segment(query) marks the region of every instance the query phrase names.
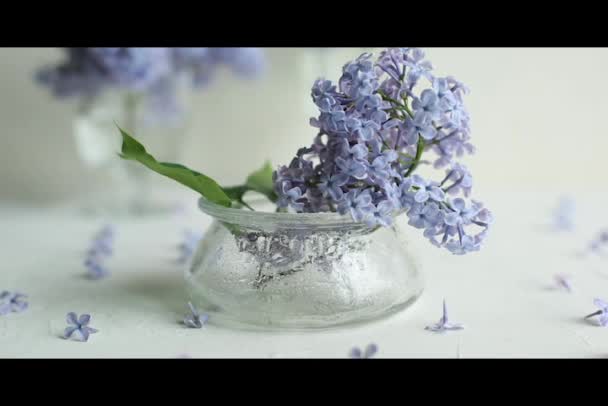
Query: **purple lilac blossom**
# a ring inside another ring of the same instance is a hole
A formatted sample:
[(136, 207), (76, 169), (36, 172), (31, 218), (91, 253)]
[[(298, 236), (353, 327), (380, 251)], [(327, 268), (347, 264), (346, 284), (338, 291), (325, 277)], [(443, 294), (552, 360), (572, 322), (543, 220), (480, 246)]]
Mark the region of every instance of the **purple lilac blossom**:
[(586, 316), (585, 319), (592, 318), (590, 317), (600, 316), (599, 321), (599, 325), (603, 327), (608, 326), (608, 302), (598, 298), (594, 299), (594, 305), (598, 307), (600, 310)]
[(353, 348), (350, 353), (350, 358), (357, 359), (367, 359), (371, 358), (376, 354), (378, 350), (378, 346), (376, 344), (372, 343), (367, 346), (363, 351), (360, 348), (356, 347)]
[(425, 329), (430, 331), (437, 332), (443, 332), (451, 330), (461, 330), (465, 328), (462, 324), (454, 323), (449, 322), (447, 308), (445, 300), (443, 302), (443, 313), (441, 318), (438, 323), (434, 324), (435, 325), (425, 327)]
[(88, 314), (82, 314), (79, 318), (75, 312), (71, 312), (67, 314), (66, 319), (69, 326), (65, 329), (63, 337), (66, 339), (71, 339), (69, 338), (75, 337), (77, 341), (88, 341), (89, 335), (98, 332), (98, 330), (88, 326), (88, 325), (92, 317)]
[(202, 237), (202, 234), (195, 232), (191, 230), (184, 230), (184, 240), (178, 245), (178, 249), (180, 254), (177, 261), (180, 264), (185, 264), (189, 261)]
[(4, 315), (12, 312), (17, 313), (21, 312), (27, 309), (29, 305), (27, 301), (25, 301), (26, 295), (19, 293), (12, 293), (7, 291), (3, 291), (0, 295), (0, 315)]
[[(436, 77), (422, 50), (411, 48), (392, 48), (384, 51), (376, 58), (367, 53), (344, 65), (341, 76), (337, 83), (321, 78), (313, 84), (311, 96), (320, 113), (309, 122), (319, 131), (311, 147), (301, 148), (288, 166), (280, 166), (273, 176), (279, 207), (299, 213), (337, 211), (369, 226), (391, 226), (396, 215), (405, 212), (409, 218), (409, 224), (422, 230), (431, 243), (459, 255), (479, 250), (492, 220), (492, 215), (479, 201), (468, 200), (474, 180), (467, 168), (455, 159), (474, 152), (470, 139), (469, 117), (462, 100), (468, 89), (452, 77)], [(445, 177), (437, 182), (414, 173), (418, 166), (430, 161), (421, 158), (424, 153), (432, 153), (437, 157), (432, 161), (434, 168), (446, 168)]]

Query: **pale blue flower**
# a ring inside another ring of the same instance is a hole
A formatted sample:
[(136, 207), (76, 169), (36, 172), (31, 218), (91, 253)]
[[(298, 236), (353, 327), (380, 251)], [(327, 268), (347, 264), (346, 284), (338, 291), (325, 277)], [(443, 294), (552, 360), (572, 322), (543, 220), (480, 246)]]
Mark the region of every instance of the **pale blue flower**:
[(416, 112), (427, 116), (430, 120), (434, 120), (438, 119), (441, 112), (437, 95), (434, 91), (430, 89), (425, 89), (421, 94), (420, 98), (416, 98), (412, 103), (412, 107)]
[(361, 222), (375, 210), (369, 190), (361, 191), (357, 189), (354, 189), (345, 194), (343, 199), (338, 206), (338, 212), (342, 214), (349, 213), (355, 222)]
[(341, 187), (345, 185), (348, 182), (349, 176), (345, 174), (336, 174), (331, 176), (324, 175), (318, 185), (319, 190), (322, 192), (325, 197), (331, 197), (332, 200), (336, 201), (340, 201), (343, 196), (343, 191)]
[(380, 225), (384, 227), (388, 227), (392, 225), (393, 221), (392, 215), (394, 207), (389, 201), (385, 200), (378, 203), (374, 210), (370, 213), (372, 214), (365, 219), (368, 226), (372, 227), (376, 225)]
[(63, 337), (66, 339), (74, 338), (78, 341), (88, 341), (89, 335), (98, 332), (98, 330), (88, 326), (88, 325), (92, 317), (88, 314), (82, 314), (79, 318), (75, 312), (71, 312), (67, 314), (67, 322), (70, 326), (65, 329)]
[(342, 173), (360, 180), (367, 178), (367, 165), (360, 161), (353, 159), (345, 159), (341, 157), (336, 157), (336, 165), (341, 169)]
[(418, 203), (423, 203), (430, 199), (437, 202), (443, 202), (445, 198), (445, 193), (441, 189), (437, 183), (427, 181), (419, 175), (412, 175), (412, 185), (417, 188), (417, 189), (414, 195), (414, 200)]
[[(406, 137), (410, 141), (416, 139), (420, 136), (427, 141), (431, 141), (436, 137), (437, 133), (436, 129), (432, 125), (431, 119), (428, 115), (423, 112), (416, 112), (413, 119), (408, 117), (405, 121), (405, 125)], [(412, 144), (415, 142), (409, 142)]]
[(458, 226), (462, 224), (469, 224), (471, 220), (476, 214), (474, 208), (468, 207), (465, 200), (461, 198), (457, 198), (451, 201), (451, 211), (445, 215), (444, 221), (447, 225), (452, 226)]
[(418, 229), (424, 229), (435, 226), (443, 220), (443, 213), (435, 203), (428, 203), (424, 204), (416, 204), (409, 210), (407, 214), (409, 218), (409, 224)]

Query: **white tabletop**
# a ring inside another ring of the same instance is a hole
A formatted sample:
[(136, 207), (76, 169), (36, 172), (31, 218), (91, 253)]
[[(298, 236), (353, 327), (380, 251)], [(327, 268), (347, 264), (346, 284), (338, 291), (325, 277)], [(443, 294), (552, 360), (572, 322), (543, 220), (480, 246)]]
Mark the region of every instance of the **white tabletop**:
[[(598, 219), (608, 199), (598, 194), (580, 194), (576, 201), (575, 231), (555, 232), (550, 229), (551, 213), (560, 195), (553, 193), (503, 191), (486, 195), (486, 201), (496, 215), (496, 223), (483, 251), (462, 257), (453, 256), (431, 246), (413, 229), (410, 237), (426, 277), (426, 289), (420, 300), (410, 308), (390, 318), (360, 326), (320, 332), (291, 333), (234, 331), (210, 323), (203, 329), (187, 329), (180, 322), (186, 313), (186, 298), (183, 282), (183, 267), (176, 263), (179, 243), (185, 228), (204, 230), (211, 219), (194, 209), (177, 216), (114, 221), (116, 228), (115, 252), (107, 264), (112, 276), (97, 282), (84, 278), (83, 258), (92, 236), (105, 223), (100, 219), (86, 218), (62, 208), (48, 209), (5, 207), (0, 210), (2, 267), (0, 289), (27, 293), (30, 306), (26, 311), (0, 316), (0, 357), (277, 357), (347, 357), (351, 347), (377, 343), (380, 357), (605, 357), (608, 352), (608, 329), (583, 320), (583, 316), (596, 310), (592, 304), (594, 297), (608, 299), (608, 259), (595, 255), (579, 255), (602, 226)], [(66, 326), (65, 317), (69, 311), (92, 314), (91, 326), (100, 330), (85, 343), (63, 340), (60, 336)], [(465, 324), (465, 330), (437, 334), (423, 329), (440, 318), (442, 298), (447, 299), (451, 320)], [(573, 292), (569, 293), (556, 287), (553, 276), (560, 273), (572, 275)]]

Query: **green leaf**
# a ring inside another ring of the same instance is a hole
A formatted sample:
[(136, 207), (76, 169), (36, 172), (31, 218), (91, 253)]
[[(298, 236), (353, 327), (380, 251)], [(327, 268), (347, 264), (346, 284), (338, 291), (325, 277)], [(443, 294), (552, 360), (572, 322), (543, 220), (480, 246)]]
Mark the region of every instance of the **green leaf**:
[(263, 167), (250, 174), (246, 180), (246, 184), (225, 188), (224, 190), (230, 198), (251, 209), (243, 200), (243, 196), (250, 191), (254, 191), (265, 195), (270, 201), (275, 202), (277, 197), (274, 191), (274, 185), (272, 177), (273, 171), (271, 163), (267, 161)]
[(216, 181), (205, 175), (190, 169), (182, 165), (171, 163), (159, 162), (151, 155), (146, 151), (145, 147), (118, 126), (123, 139), (122, 149), (120, 156), (124, 159), (137, 161), (153, 171), (170, 178), (198, 192), (209, 201), (226, 207), (230, 207), (232, 203), (231, 199)]
[(273, 202), (277, 200), (277, 197), (274, 191), (273, 174), (273, 169), (271, 163), (268, 161), (266, 161), (263, 167), (249, 175), (246, 181), (246, 186), (251, 190), (256, 191), (263, 194), (269, 198)]

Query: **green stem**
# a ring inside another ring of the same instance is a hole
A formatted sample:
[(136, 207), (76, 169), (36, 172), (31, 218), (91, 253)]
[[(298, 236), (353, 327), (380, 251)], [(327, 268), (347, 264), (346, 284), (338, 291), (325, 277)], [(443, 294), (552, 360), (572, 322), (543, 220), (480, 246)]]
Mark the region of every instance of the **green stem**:
[(419, 137), (417, 146), (416, 155), (412, 164), (408, 169), (404, 176), (405, 177), (406, 177), (410, 176), (412, 172), (416, 169), (419, 164), (421, 160), (422, 154), (425, 146), (425, 142), (423, 138)]

